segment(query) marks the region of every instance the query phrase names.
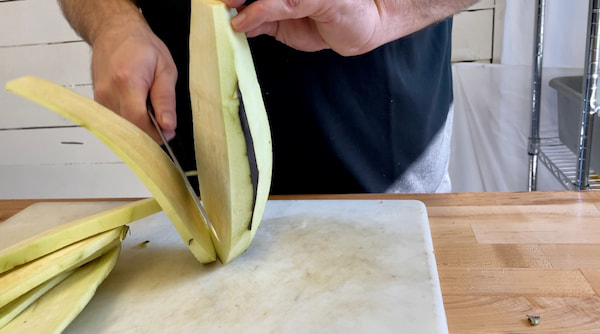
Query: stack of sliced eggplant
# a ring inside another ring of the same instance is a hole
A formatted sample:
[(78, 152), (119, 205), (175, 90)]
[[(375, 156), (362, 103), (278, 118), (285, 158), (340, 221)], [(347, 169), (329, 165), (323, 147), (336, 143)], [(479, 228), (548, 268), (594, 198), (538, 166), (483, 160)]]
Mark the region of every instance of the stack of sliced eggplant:
[(35, 224), (36, 231), (31, 228), (23, 230), (22, 224), (11, 224), (12, 220), (8, 223), (0, 224), (0, 231), (3, 235), (0, 252), (0, 333), (57, 333), (62, 331), (79, 313), (91, 298), (99, 285), (107, 276), (117, 261), (121, 244), (127, 233), (129, 223), (160, 211), (160, 207), (153, 197), (123, 204), (104, 211), (55, 226), (53, 220), (46, 223), (42, 221)]
[[(40, 256), (0, 274), (0, 284), (2, 291), (0, 298), (0, 333), (54, 333), (61, 332), (83, 308), (92, 297), (97, 287), (112, 269), (118, 257), (121, 243), (127, 230), (127, 226), (121, 226), (84, 239), (47, 254), (40, 254)], [(0, 260), (4, 263), (5, 259), (19, 260), (9, 250)]]
[(182, 177), (170, 159), (148, 135), (131, 123), (95, 102), (57, 84), (34, 77), (23, 77), (7, 83), (6, 88), (62, 115), (88, 129), (116, 153), (136, 174), (152, 194), (152, 198), (132, 202), (50, 229), (0, 250), (0, 332), (61, 332), (90, 300), (96, 289), (115, 265), (128, 223), (163, 210), (176, 228), (182, 239), (199, 262), (208, 263), (217, 260), (227, 263), (245, 251), (256, 233), (267, 201), (271, 179), (272, 157), (269, 125), (247, 42), (244, 35), (232, 31), (229, 21), (234, 11), (227, 9), (221, 1), (207, 0), (192, 0), (192, 29), (190, 33), (190, 89), (193, 105), (195, 141), (199, 183), (208, 216), (218, 235), (213, 234), (204, 220)]

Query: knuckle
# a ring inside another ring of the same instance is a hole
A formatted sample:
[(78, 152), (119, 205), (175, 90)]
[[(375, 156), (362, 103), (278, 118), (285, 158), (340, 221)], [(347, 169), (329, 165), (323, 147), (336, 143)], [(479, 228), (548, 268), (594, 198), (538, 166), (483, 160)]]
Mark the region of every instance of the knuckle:
[(291, 11), (299, 7), (300, 5), (300, 0), (284, 0), (284, 5)]
[(111, 81), (117, 88), (121, 89), (125, 89), (132, 86), (135, 80), (134, 74), (131, 69), (125, 67), (121, 67), (112, 73), (111, 77)]
[(101, 84), (95, 84), (93, 88), (93, 90), (94, 100), (106, 107), (109, 107), (108, 104), (111, 99), (111, 91), (107, 85)]
[(167, 64), (161, 68), (160, 74), (172, 79), (173, 79), (175, 82), (178, 77), (178, 72), (177, 68), (173, 62), (167, 62)]
[(148, 124), (147, 123), (148, 121), (146, 117), (139, 114), (135, 114), (131, 115), (132, 114), (124, 116), (124, 117), (139, 128), (141, 129), (148, 130), (144, 128), (146, 128)]

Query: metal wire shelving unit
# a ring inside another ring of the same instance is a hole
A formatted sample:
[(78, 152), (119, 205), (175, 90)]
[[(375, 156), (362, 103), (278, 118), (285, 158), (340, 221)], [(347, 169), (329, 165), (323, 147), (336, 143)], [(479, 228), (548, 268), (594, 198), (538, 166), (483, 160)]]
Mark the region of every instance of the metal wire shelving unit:
[(540, 113), (544, 36), (544, 32), (546, 0), (538, 0), (536, 6), (535, 26), (536, 34), (535, 38), (531, 109), (531, 132), (528, 151), (529, 157), (529, 180), (528, 191), (537, 191), (537, 171), (539, 162), (544, 164), (557, 179), (569, 190), (600, 190), (600, 176), (590, 168), (593, 122), (600, 105), (597, 100), (600, 66), (600, 0), (589, 0), (588, 26), (583, 81), (584, 92), (581, 107), (582, 113), (579, 144), (579, 152), (576, 154), (560, 142), (559, 138), (540, 138)]

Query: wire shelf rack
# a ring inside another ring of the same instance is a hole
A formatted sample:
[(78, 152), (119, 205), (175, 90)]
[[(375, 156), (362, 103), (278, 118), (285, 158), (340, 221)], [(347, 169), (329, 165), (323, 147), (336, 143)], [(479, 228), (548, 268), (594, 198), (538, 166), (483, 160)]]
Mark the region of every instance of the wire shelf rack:
[(541, 84), (543, 65), (544, 32), (546, 0), (537, 0), (535, 22), (535, 36), (531, 110), (531, 133), (528, 152), (530, 158), (528, 190), (533, 191), (537, 189), (537, 171), (538, 161), (548, 167), (550, 171), (567, 189), (580, 190), (593, 190), (600, 189), (600, 177), (590, 168), (591, 152), (591, 136), (595, 115), (600, 109), (597, 96), (600, 89), (600, 0), (589, 0), (588, 26), (586, 46), (586, 53), (584, 69), (583, 86), (585, 91), (582, 101), (583, 106), (580, 130), (580, 139), (579, 156), (572, 152), (557, 139), (543, 139), (539, 137), (540, 129)]
[[(577, 176), (577, 165), (578, 157), (568, 147), (561, 142), (559, 138), (540, 138), (538, 156), (540, 162), (547, 167), (552, 174), (561, 182), (566, 189), (571, 190), (577, 190), (576, 184)], [(589, 173), (587, 190), (600, 190), (600, 176), (594, 170), (590, 168)]]

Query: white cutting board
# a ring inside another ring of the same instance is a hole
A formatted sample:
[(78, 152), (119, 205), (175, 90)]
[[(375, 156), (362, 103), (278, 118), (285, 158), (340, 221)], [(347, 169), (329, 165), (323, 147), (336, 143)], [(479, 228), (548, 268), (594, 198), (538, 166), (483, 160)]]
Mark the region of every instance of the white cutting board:
[[(419, 201), (389, 200), (302, 200), (298, 201), (269, 201), (263, 221), (248, 251), (227, 265), (217, 263), (202, 265), (196, 261), (166, 217), (162, 212), (131, 224), (117, 265), (87, 307), (67, 329), (66, 333), (396, 333), (448, 333), (425, 206)], [(41, 222), (57, 216), (61, 219), (75, 219), (83, 214), (82, 205), (75, 203), (38, 203), (11, 218)], [(106, 208), (106, 203), (97, 203), (98, 208)], [(92, 214), (94, 205), (86, 204)]]

